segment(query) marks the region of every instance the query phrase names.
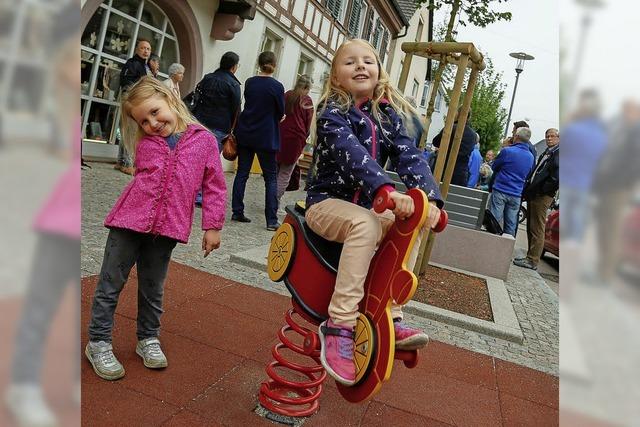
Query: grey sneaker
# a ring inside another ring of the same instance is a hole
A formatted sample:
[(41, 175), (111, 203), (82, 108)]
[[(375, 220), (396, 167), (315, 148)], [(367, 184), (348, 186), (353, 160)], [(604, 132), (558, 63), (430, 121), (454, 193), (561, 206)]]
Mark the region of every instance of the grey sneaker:
[(515, 259), (513, 262), (514, 265), (525, 268), (535, 270), (537, 270), (537, 265), (533, 264), (533, 262), (526, 258), (524, 259)]
[(125, 371), (122, 365), (114, 355), (112, 345), (104, 341), (94, 342), (90, 340), (85, 349), (85, 354), (91, 363), (96, 374), (100, 377), (107, 380), (116, 380), (121, 378), (125, 375)]
[(58, 425), (56, 417), (49, 407), (45, 400), (41, 389), (39, 385), (25, 384), (13, 384), (8, 387), (5, 398), (7, 407), (14, 418), (18, 426), (23, 427), (27, 426), (32, 427), (53, 427)]
[(159, 339), (155, 337), (151, 337), (138, 341), (136, 348), (136, 354), (143, 358), (144, 365), (148, 368), (156, 369), (160, 368), (164, 368), (168, 366), (167, 359), (161, 348)]

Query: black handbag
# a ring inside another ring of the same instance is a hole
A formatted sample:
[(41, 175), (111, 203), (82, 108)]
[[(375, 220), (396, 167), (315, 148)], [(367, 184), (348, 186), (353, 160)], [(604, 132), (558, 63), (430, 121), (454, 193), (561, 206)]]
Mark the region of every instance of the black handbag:
[(191, 113), (195, 114), (198, 107), (201, 101), (202, 95), (200, 87), (200, 83), (198, 83), (195, 89), (184, 97), (183, 101)]
[(483, 221), (483, 225), (487, 232), (498, 235), (502, 235), (503, 231), (502, 227), (493, 215), (489, 209), (485, 209)]

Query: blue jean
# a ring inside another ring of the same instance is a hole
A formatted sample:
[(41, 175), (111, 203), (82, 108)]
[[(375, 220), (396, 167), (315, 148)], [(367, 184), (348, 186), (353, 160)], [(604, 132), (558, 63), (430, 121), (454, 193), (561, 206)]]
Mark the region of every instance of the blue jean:
[[(222, 151), (222, 139), (228, 135), (228, 133), (215, 129), (214, 129), (209, 130), (213, 133), (217, 141), (218, 146), (220, 154)], [(202, 190), (199, 190), (196, 196), (195, 202), (198, 204), (202, 204)]]
[(126, 167), (130, 167), (134, 164), (131, 157), (124, 146), (124, 142), (120, 142), (118, 150), (118, 154), (117, 163), (118, 165)]
[(494, 189), (490, 198), (490, 211), (496, 219), (498, 223), (503, 224), (503, 233), (508, 233), (515, 237), (517, 226), (518, 214), (521, 202), (521, 198), (503, 193)]
[(122, 290), (133, 266), (137, 264), (138, 286), (137, 334), (138, 340), (160, 336), (160, 318), (163, 311), (162, 306), (164, 287), (172, 252), (178, 241), (166, 237), (113, 228), (109, 232), (106, 244), (101, 271), (94, 295), (89, 328), (89, 340), (94, 341), (102, 341), (111, 342), (115, 310)]
[(227, 136), (229, 132), (225, 132), (220, 130), (215, 129), (211, 129), (211, 131), (214, 135), (216, 138), (218, 144), (219, 152), (222, 152), (222, 148), (223, 146), (222, 142), (223, 138)]
[(244, 214), (244, 197), (246, 185), (255, 154), (257, 155), (260, 166), (263, 172), (263, 176), (265, 183), (265, 216), (267, 225), (273, 225), (278, 223), (277, 212), (278, 205), (277, 194), (277, 173), (276, 152), (270, 152), (256, 151), (251, 148), (238, 145), (238, 169), (233, 183), (232, 200), (232, 208), (233, 214), (237, 215)]

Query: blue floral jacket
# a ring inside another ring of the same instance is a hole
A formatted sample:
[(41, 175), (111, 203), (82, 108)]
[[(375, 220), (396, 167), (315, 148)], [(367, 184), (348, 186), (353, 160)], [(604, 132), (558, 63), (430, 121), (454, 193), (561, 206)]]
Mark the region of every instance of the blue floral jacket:
[(397, 173), (408, 188), (419, 188), (425, 191), (429, 200), (435, 200), (439, 208), (443, 206), (440, 192), (426, 161), (412, 139), (408, 135), (400, 117), (387, 102), (379, 104), (383, 117), (382, 124), (376, 122), (371, 111), (371, 101), (367, 101), (359, 106), (352, 105), (346, 113), (342, 113), (333, 100), (328, 102), (327, 106), (317, 120), (317, 138), (313, 162), (307, 185), (307, 208), (330, 197), (350, 201), (366, 208), (371, 208), (376, 191), (384, 185), (394, 185), (392, 180), (386, 173), (383, 167), (389, 157), (397, 163)]

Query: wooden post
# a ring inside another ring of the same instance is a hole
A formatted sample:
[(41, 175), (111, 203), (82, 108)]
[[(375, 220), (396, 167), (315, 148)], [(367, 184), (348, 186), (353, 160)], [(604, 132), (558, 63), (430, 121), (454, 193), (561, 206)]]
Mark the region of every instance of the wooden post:
[[(454, 160), (449, 160), (449, 163), (455, 163), (455, 157), (447, 156), (449, 148), (453, 126), (464, 79), (469, 57), (465, 55), (461, 57), (461, 64), (459, 64), (455, 79), (454, 88), (450, 101), (442, 137), (440, 141), (439, 153), (436, 162), (435, 170), (433, 173), (436, 182), (440, 182), (447, 157)], [(433, 233), (425, 232), (426, 236), (422, 240), (418, 255), (417, 261), (414, 267), (414, 274), (420, 275), (423, 271), (422, 266), (428, 258), (426, 255), (429, 241), (433, 240)], [(452, 153), (455, 148), (455, 154), (457, 157), (458, 148), (455, 144), (457, 140), (453, 140)], [(445, 181), (448, 189), (448, 182), (445, 174)], [(447, 200), (445, 194), (442, 194), (443, 200)], [(459, 147), (460, 140), (458, 138), (457, 143)], [(447, 179), (451, 180), (451, 173)]]
[[(441, 193), (444, 200), (446, 200), (451, 179), (468, 114), (478, 74), (486, 66), (482, 55), (472, 43), (440, 42), (407, 42), (402, 44), (402, 49), (406, 54), (398, 87), (404, 92), (409, 73), (410, 63), (413, 55), (428, 58), (433, 58), (446, 64), (453, 64), (458, 67), (439, 150), (445, 155), (439, 155), (433, 173), (435, 179), (440, 182), (444, 175), (441, 186)], [(427, 266), (434, 240), (433, 234), (427, 231), (420, 248), (417, 262), (413, 272), (417, 275), (423, 273)], [(467, 66), (471, 68), (471, 73), (460, 115), (459, 125), (451, 142), (453, 124), (457, 111)], [(420, 146), (422, 147), (426, 139), (427, 129), (423, 135)], [(445, 169), (446, 158), (450, 160)], [(430, 125), (430, 121), (425, 121), (426, 126)], [(450, 154), (448, 147), (452, 144)], [(439, 90), (436, 86), (431, 90)]]
[(402, 70), (399, 79), (398, 85), (398, 89), (404, 97), (405, 96), (404, 92), (405, 90), (409, 72), (411, 66), (413, 54), (411, 53), (406, 53), (405, 56)]
[[(478, 75), (479, 69), (473, 66), (469, 79), (462, 108), (460, 114), (458, 125), (456, 129), (456, 134), (454, 138), (454, 146), (452, 147), (452, 160), (445, 175), (445, 180), (441, 188), (442, 197), (446, 200), (451, 179), (455, 162), (468, 117), (469, 112)], [(435, 240), (435, 233), (429, 233), (426, 239), (422, 241), (426, 241), (424, 253), (417, 259), (421, 260), (419, 274), (422, 274), (426, 271)], [(453, 155), (455, 149), (455, 158)]]

